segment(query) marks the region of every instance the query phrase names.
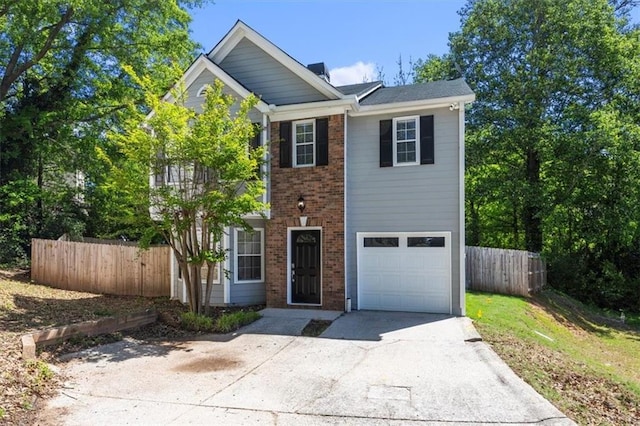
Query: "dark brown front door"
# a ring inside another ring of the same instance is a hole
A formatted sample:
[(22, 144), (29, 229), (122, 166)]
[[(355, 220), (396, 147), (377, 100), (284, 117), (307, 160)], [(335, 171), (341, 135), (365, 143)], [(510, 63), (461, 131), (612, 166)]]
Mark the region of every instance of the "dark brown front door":
[(292, 261), (291, 268), (291, 298), (292, 303), (321, 304), (321, 272), (320, 263), (321, 235), (320, 230), (298, 230), (292, 231), (291, 238), (291, 257)]

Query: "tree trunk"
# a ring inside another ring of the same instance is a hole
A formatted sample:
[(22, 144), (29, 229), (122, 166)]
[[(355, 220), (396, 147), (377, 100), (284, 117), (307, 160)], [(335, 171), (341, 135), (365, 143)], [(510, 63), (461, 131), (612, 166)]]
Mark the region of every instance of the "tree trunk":
[(527, 172), (526, 178), (527, 186), (527, 193), (524, 200), (523, 217), (526, 250), (533, 252), (541, 252), (543, 244), (541, 218), (542, 209), (541, 206), (540, 181), (540, 156), (538, 151), (530, 148), (527, 152), (526, 166)]

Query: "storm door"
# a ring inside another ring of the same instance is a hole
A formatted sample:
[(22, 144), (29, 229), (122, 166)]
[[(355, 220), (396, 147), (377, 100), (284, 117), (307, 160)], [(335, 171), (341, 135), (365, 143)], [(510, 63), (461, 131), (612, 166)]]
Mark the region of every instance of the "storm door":
[(320, 230), (295, 230), (291, 232), (291, 303), (316, 304), (321, 304), (321, 269), (320, 265), (321, 255), (321, 234)]

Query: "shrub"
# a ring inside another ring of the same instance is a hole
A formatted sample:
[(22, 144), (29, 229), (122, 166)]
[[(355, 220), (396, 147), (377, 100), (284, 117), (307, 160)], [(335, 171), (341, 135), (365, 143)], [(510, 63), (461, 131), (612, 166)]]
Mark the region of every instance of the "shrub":
[(195, 331), (204, 331), (204, 332), (213, 330), (213, 321), (210, 317), (192, 312), (186, 312), (181, 314), (181, 323), (182, 327), (188, 330)]
[(222, 333), (227, 333), (236, 330), (241, 327), (245, 325), (249, 324), (255, 321), (261, 317), (260, 313), (253, 311), (236, 311), (238, 312), (224, 314), (216, 320), (216, 330)]

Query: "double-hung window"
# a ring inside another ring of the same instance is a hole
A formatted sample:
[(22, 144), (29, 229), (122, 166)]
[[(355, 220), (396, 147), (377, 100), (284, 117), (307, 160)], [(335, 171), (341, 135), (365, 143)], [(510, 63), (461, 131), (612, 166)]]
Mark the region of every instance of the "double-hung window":
[(235, 282), (259, 281), (263, 281), (264, 261), (264, 230), (257, 228), (250, 232), (239, 229), (235, 229)]
[(315, 120), (306, 120), (304, 121), (297, 121), (293, 123), (294, 156), (294, 167), (315, 166)]
[(417, 115), (412, 117), (401, 117), (393, 119), (393, 155), (394, 165), (400, 165), (419, 164), (420, 154), (420, 143), (419, 138), (420, 132), (419, 125), (420, 121)]

